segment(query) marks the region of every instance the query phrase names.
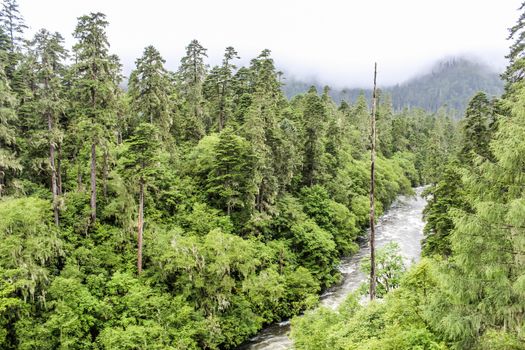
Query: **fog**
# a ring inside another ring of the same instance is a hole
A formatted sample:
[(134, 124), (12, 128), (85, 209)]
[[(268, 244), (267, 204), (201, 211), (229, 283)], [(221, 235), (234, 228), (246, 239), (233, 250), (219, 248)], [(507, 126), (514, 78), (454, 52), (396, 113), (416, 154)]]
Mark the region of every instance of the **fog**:
[(256, 1), (246, 0), (199, 0), (185, 1), (93, 0), (89, 1), (71, 0), (18, 0), (21, 12), (30, 28), (27, 33), (28, 37), (42, 27), (62, 33), (70, 47), (74, 42), (72, 35), (78, 16), (99, 11), (106, 14), (110, 23), (108, 30), (112, 53), (120, 55), (126, 75), (133, 68), (135, 60), (147, 45), (155, 45), (167, 61), (168, 68), (176, 69), (185, 47), (195, 37), (208, 49), (208, 63), (212, 65), (220, 62), (225, 47), (234, 46), (242, 58), (238, 64), (246, 64), (263, 49), (269, 48), (280, 70), (301, 79), (314, 79), (333, 86), (364, 87), (370, 85), (374, 60), (378, 62), (381, 86), (402, 82), (427, 69), (436, 61), (448, 56), (471, 56), (501, 71), (505, 65), (504, 55), (508, 52), (508, 28), (516, 22), (520, 0), (444, 0), (440, 1), (408, 0), (345, 1), (275, 0)]

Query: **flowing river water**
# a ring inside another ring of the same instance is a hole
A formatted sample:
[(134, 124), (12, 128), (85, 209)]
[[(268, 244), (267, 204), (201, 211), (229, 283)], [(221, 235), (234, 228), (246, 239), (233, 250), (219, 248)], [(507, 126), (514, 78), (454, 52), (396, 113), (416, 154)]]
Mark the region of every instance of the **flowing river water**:
[[(424, 225), (422, 213), (427, 201), (420, 196), (423, 188), (415, 188), (416, 196), (399, 196), (388, 211), (379, 219), (376, 228), (376, 246), (380, 247), (390, 242), (397, 242), (400, 248), (400, 252), (404, 259), (407, 266), (419, 259), (421, 251), (420, 243), (423, 237), (423, 229)], [(349, 293), (355, 290), (366, 280), (366, 276), (359, 270), (359, 264), (361, 259), (369, 254), (370, 250), (368, 244), (364, 243), (356, 254), (342, 259), (339, 269), (343, 277), (341, 283), (330, 288), (320, 297), (320, 304), (326, 307), (337, 308)], [(276, 350), (293, 349), (293, 344), (288, 335), (290, 328), (290, 321), (285, 321), (271, 325), (263, 330), (257, 335), (238, 348), (238, 350)]]

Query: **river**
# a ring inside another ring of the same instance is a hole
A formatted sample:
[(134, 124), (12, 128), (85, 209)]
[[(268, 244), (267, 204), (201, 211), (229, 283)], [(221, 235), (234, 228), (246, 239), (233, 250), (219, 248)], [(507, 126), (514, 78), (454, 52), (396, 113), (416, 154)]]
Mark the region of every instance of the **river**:
[[(422, 213), (427, 201), (420, 196), (423, 188), (415, 188), (416, 196), (399, 196), (388, 211), (379, 219), (376, 228), (376, 246), (380, 247), (390, 242), (397, 242), (403, 257), (407, 266), (419, 259), (421, 251), (420, 243), (423, 237), (423, 229), (424, 225)], [(327, 307), (335, 308), (341, 304), (349, 293), (355, 290), (366, 280), (366, 276), (359, 270), (359, 261), (370, 252), (369, 246), (365, 242), (356, 254), (342, 259), (339, 269), (343, 277), (341, 283), (328, 289), (320, 298), (320, 304)], [(257, 335), (241, 346), (237, 350), (279, 350), (292, 349), (293, 345), (288, 335), (290, 328), (290, 321), (284, 321), (270, 326), (264, 329)]]

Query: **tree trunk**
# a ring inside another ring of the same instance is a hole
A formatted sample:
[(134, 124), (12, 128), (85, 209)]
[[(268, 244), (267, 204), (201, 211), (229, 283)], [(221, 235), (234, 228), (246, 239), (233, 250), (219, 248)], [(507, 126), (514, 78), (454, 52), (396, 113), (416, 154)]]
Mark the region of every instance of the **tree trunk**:
[(218, 131), (221, 132), (221, 131), (224, 127), (225, 123), (225, 87), (225, 83), (223, 83), (222, 88), (222, 92), (220, 95), (220, 99), (219, 116)]
[(53, 143), (52, 136), (53, 127), (52, 122), (52, 118), (50, 113), (47, 113), (48, 130), (50, 135), (50, 150), (49, 157), (51, 172), (51, 185), (53, 208), (54, 214), (54, 218), (56, 226), (59, 226), (59, 216), (57, 198), (58, 193), (57, 184), (57, 174), (55, 164), (55, 147)]
[(376, 127), (375, 123), (376, 105), (376, 85), (377, 67), (377, 63), (375, 63), (374, 70), (374, 82), (372, 103), (371, 124), (371, 165), (370, 188), (370, 262), (371, 266), (370, 273), (370, 284), (369, 288), (370, 300), (374, 300), (376, 296), (376, 282), (375, 259), (375, 162), (376, 140)]
[[(81, 192), (83, 191), (82, 180), (82, 168), (80, 160), (78, 159), (77, 160), (77, 192)], [(78, 155), (77, 157), (78, 158)]]
[(90, 179), (91, 183), (91, 198), (90, 202), (91, 210), (91, 223), (94, 224), (96, 220), (96, 203), (97, 199), (96, 186), (96, 146), (95, 139), (92, 140), (91, 151), (91, 175)]
[(0, 197), (2, 197), (4, 188), (5, 186), (5, 173), (3, 168), (1, 166), (0, 168)]
[(107, 147), (106, 146), (104, 150), (104, 154), (103, 163), (104, 161), (103, 168), (103, 194), (105, 201), (107, 198), (107, 190), (108, 170), (108, 161), (109, 155), (107, 149)]
[(137, 266), (138, 274), (141, 274), (142, 270), (142, 259), (143, 237), (143, 225), (144, 221), (143, 217), (144, 205), (144, 182), (141, 177), (139, 185), (140, 187), (139, 192), (139, 200), (138, 221), (138, 225), (137, 240), (138, 244), (137, 257)]
[(62, 156), (61, 147), (62, 146), (58, 145), (57, 150), (57, 193), (60, 197), (63, 194), (62, 179), (61, 158)]

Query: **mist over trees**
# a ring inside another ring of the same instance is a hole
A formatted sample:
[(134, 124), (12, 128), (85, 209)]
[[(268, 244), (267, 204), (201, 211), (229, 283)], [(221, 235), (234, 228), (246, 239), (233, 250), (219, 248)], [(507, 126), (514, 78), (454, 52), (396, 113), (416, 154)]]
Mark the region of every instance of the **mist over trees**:
[(436, 165), (429, 187), (425, 190), (428, 200), (424, 213), (426, 223), (422, 245), (424, 258), (400, 277), (398, 288), (384, 295), (383, 301), (360, 305), (358, 295), (351, 295), (337, 311), (324, 309), (308, 312), (292, 321), (292, 336), (298, 349), (524, 349), (525, 271), (525, 213), (523, 183), (525, 152), (525, 113), (523, 109), (525, 98), (523, 68), (523, 22), (525, 5), (521, 5), (518, 23), (510, 29), (510, 38), (513, 42), (509, 55), (510, 63), (503, 75), (505, 92), (502, 98), (492, 98), (481, 91), (471, 97), (459, 127), (459, 140)]
[[(503, 82), (498, 73), (489, 67), (468, 58), (459, 57), (439, 61), (432, 67), (430, 72), (422, 74), (402, 83), (391, 86), (381, 87), (382, 91), (390, 95), (392, 99), (392, 106), (395, 111), (400, 111), (406, 108), (421, 108), (431, 112), (436, 112), (441, 108), (450, 109), (449, 113), (457, 119), (461, 118), (471, 97), (479, 91), (483, 91), (491, 97), (499, 96), (503, 91)], [(336, 103), (343, 101), (354, 103), (361, 94), (371, 97), (371, 89), (345, 88), (343, 89), (331, 89), (330, 94)], [(304, 92), (312, 85), (323, 87), (317, 82), (309, 82), (292, 77), (285, 79), (283, 89), (286, 96), (291, 97)]]
[[(288, 100), (283, 92), (282, 75), (267, 48), (243, 67), (233, 46), (225, 48), (223, 61), (210, 67), (205, 46), (196, 39), (177, 49), (184, 53), (177, 71), (168, 71), (162, 52), (147, 45), (130, 75), (127, 90), (120, 88), (124, 78), (119, 57), (113, 54), (106, 30), (111, 19), (98, 12), (77, 17), (73, 47), (65, 47), (64, 34), (39, 29), (31, 40), (23, 40), (27, 28), (15, 0), (3, 0), (0, 15), (0, 283), (0, 349), (234, 349), (267, 325), (307, 312), (293, 323), (297, 349), (502, 348), (523, 349), (523, 250), (523, 158), (525, 147), (521, 53), (516, 53), (508, 69), (504, 98), (477, 93), (468, 105), (463, 122), (456, 122), (445, 107), (434, 111), (417, 108), (396, 109), (390, 91), (381, 91), (377, 108), (376, 215), (386, 212), (399, 194), (412, 194), (415, 186), (428, 185), (429, 201), (423, 249), (426, 259), (406, 272), (393, 246), (380, 253), (380, 293), (385, 301), (363, 306), (351, 297), (338, 312), (306, 311), (318, 307), (320, 293), (341, 280), (338, 267), (341, 257), (355, 253), (369, 223), (369, 100), (362, 94), (354, 101), (333, 101), (330, 88), (311, 87)], [(512, 32), (518, 44), (522, 33), (521, 27)]]

